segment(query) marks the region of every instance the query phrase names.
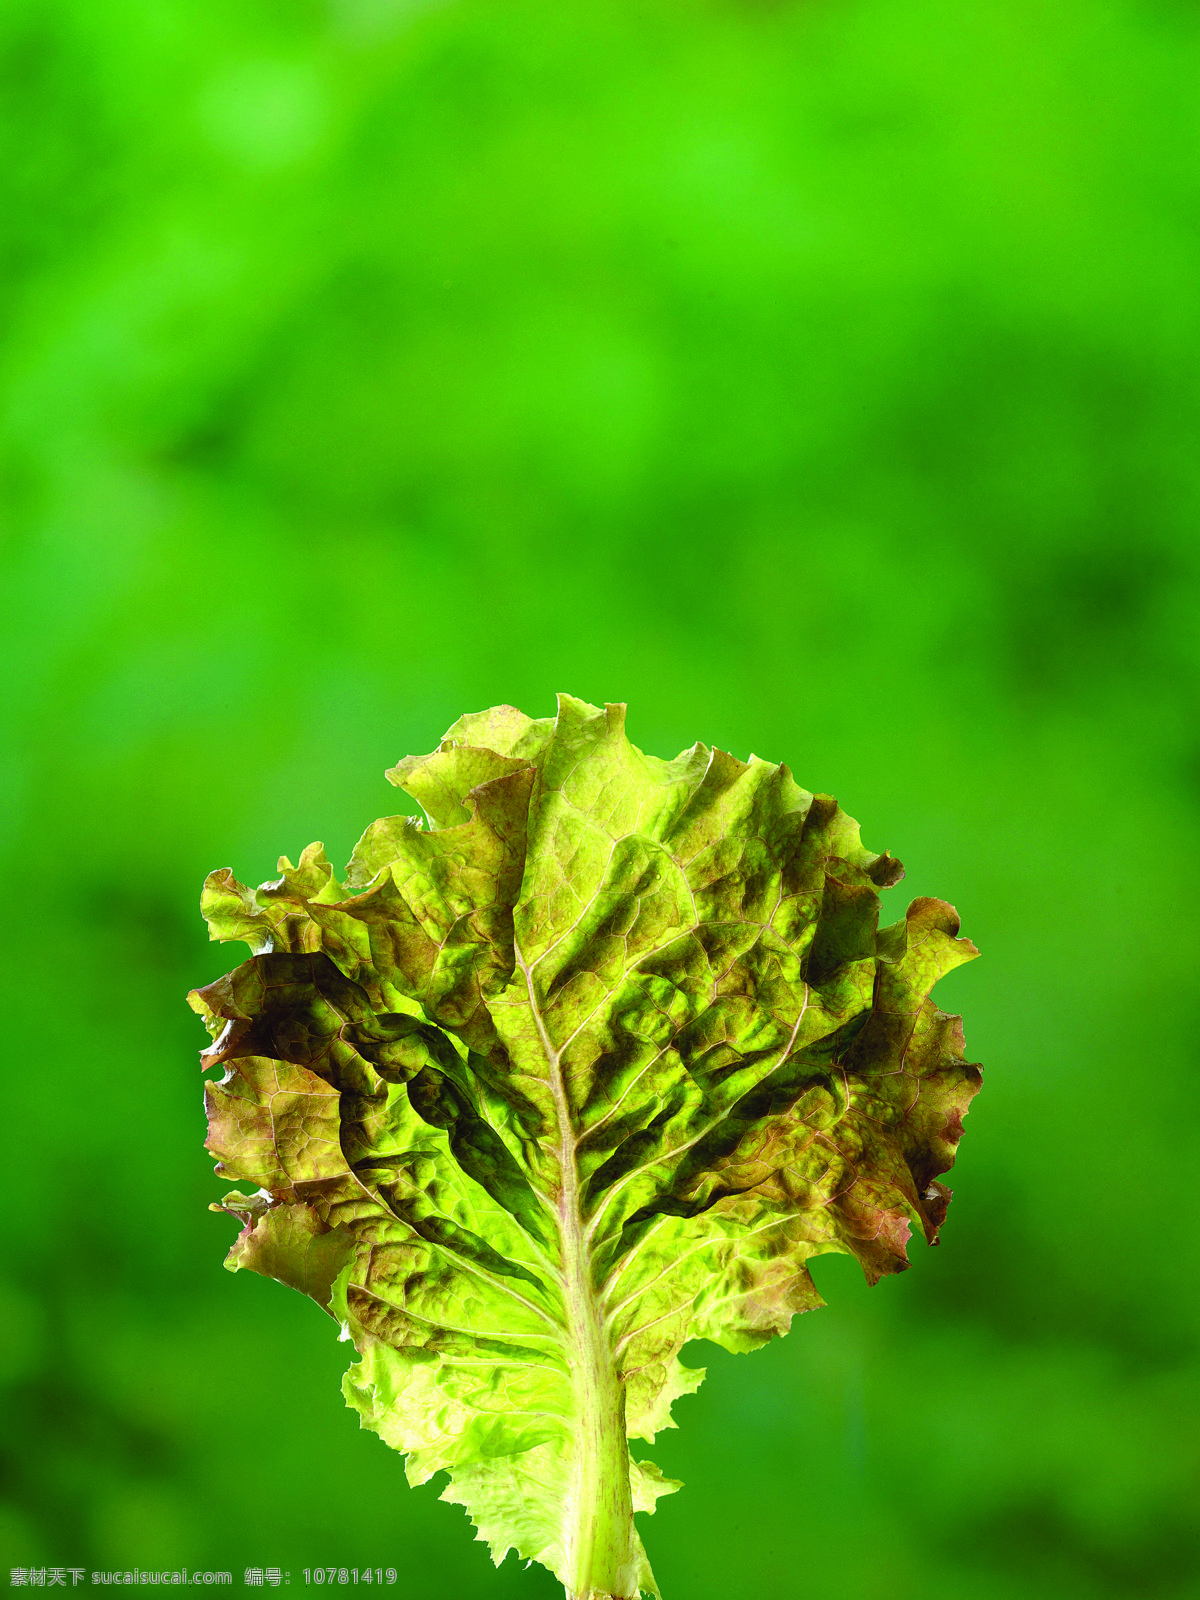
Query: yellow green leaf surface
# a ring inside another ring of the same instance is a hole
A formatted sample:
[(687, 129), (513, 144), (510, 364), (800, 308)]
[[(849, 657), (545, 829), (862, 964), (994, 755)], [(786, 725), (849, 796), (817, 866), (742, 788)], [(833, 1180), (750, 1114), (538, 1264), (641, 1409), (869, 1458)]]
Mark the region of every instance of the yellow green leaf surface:
[(672, 1424), (671, 1403), (703, 1378), (678, 1360), (688, 1339), (746, 1351), (785, 1331), (795, 1313), (821, 1304), (806, 1264), (825, 1251), (854, 1255), (870, 1281), (903, 1268), (912, 1227), (935, 1241), (950, 1197), (943, 1184), (980, 1071), (965, 1061), (961, 1026), (928, 998), (937, 978), (976, 954), (946, 902), (922, 897), (898, 921), (879, 927), (880, 895), (903, 875), (898, 862), (863, 847), (857, 825), (828, 797), (800, 789), (786, 767), (695, 746), (669, 762), (644, 755), (626, 738), (623, 706), (600, 709), (561, 695), (555, 719), (532, 720), (508, 706), (461, 718), (431, 755), (406, 759), (388, 774), (425, 814), (384, 818), (367, 828), (339, 884), (318, 844), (254, 892), (222, 870), (207, 880), (203, 905), (214, 938), (245, 940), (252, 958), (190, 999), (214, 1036), (203, 1062), (226, 1072), (207, 1088), (211, 1147), (223, 1175), (244, 1185), (223, 1203), (244, 1225), (228, 1261), (301, 1289), (342, 1323), (359, 1355), (343, 1386), (363, 1422), (404, 1454), (411, 1483), (447, 1472), (445, 1498), (463, 1503), (498, 1562), (511, 1549), (554, 1570), (570, 1595), (622, 1600), (658, 1593), (632, 1517), (678, 1486), (627, 1447)]

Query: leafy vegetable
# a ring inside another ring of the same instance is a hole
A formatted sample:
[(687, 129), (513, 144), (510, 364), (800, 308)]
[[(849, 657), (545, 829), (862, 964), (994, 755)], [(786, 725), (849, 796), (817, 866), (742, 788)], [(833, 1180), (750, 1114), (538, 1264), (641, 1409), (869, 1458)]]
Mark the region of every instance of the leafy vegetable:
[(697, 746), (669, 762), (642, 755), (625, 737), (623, 707), (596, 708), (563, 695), (556, 719), (532, 720), (508, 706), (461, 718), (431, 756), (404, 759), (388, 776), (422, 806), (427, 822), (389, 816), (367, 828), (339, 885), (319, 844), (253, 893), (223, 870), (207, 879), (202, 906), (213, 938), (248, 942), (253, 958), (190, 998), (215, 1039), (202, 1061), (228, 1070), (206, 1093), (219, 1173), (259, 1187), (222, 1203), (245, 1224), (227, 1262), (300, 1288), (341, 1322), (360, 1354), (343, 1387), (364, 1423), (405, 1455), (412, 1484), (447, 1471), (445, 1498), (464, 1504), (498, 1563), (510, 1548), (553, 1569), (571, 1596), (622, 1599), (658, 1592), (632, 1518), (678, 1486), (627, 1447), (672, 1425), (671, 1404), (704, 1376), (677, 1359), (684, 1341), (702, 1337), (739, 1352), (787, 1331), (792, 1315), (821, 1303), (805, 1263), (825, 1251), (853, 1254), (870, 1280), (903, 1268), (912, 1224), (934, 1242), (951, 1194), (943, 1184), (980, 1071), (964, 1062), (961, 1026), (927, 999), (936, 978), (976, 954), (944, 901), (916, 899), (903, 920), (878, 930), (879, 891), (903, 876), (898, 861), (863, 848), (857, 825), (829, 798), (800, 790), (786, 768)]

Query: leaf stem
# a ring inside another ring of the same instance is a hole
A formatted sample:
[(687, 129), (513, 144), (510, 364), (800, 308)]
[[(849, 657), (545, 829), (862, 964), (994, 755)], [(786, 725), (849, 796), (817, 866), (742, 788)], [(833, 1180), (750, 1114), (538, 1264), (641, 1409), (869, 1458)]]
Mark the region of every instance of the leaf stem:
[(623, 1381), (591, 1269), (591, 1253), (581, 1214), (577, 1146), (559, 1051), (554, 1047), (537, 999), (531, 969), (516, 947), (516, 960), (525, 977), (531, 1010), (545, 1057), (559, 1131), (558, 1151), (561, 1191), (555, 1214), (560, 1235), (569, 1350), (576, 1398), (577, 1445), (574, 1471), (563, 1509), (563, 1543), (566, 1555), (567, 1600), (638, 1600), (638, 1540), (634, 1529)]

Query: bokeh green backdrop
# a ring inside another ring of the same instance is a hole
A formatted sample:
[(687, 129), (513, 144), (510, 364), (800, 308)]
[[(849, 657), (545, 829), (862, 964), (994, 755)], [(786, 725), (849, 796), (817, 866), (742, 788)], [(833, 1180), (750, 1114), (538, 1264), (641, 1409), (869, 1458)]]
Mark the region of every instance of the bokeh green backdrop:
[(5, 769), (4, 1236), (0, 1321), (6, 1453), (0, 1560), (9, 1565), (149, 1566), (396, 1565), (398, 1600), (550, 1597), (545, 1573), (490, 1565), (459, 1510), (405, 1486), (399, 1461), (342, 1406), (337, 1377), (351, 1355), (315, 1308), (275, 1284), (220, 1270), (232, 1225), (214, 1214), (195, 1054), (204, 1038), (182, 995), (239, 957), (205, 942), (196, 896), (210, 867), (258, 881), (316, 837), (341, 861), (364, 824), (398, 805), (381, 772), (467, 711), (507, 700), (544, 716), (556, 690), (629, 703), (634, 740), (664, 756), (698, 739), (788, 762), (909, 864), (892, 913), (914, 892), (951, 898), (985, 955), (938, 990), (988, 1074), (962, 1146), (944, 1245), (871, 1292), (840, 1257), (816, 1265), (831, 1305), (752, 1358), (692, 1351), (711, 1374), (655, 1457), (689, 1485), (644, 1530), (668, 1600), (1005, 1600), (1198, 1593), (1196, 920), (1200, 799), (1197, 390), (1200, 386), (1200, 16), (1185, 0), (887, 0), (9, 0), (4, 9), (0, 225)]

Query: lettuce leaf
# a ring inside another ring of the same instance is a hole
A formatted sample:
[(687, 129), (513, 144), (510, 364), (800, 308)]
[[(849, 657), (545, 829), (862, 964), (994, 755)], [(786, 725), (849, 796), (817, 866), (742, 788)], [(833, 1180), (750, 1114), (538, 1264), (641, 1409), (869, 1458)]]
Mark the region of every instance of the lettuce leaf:
[(498, 1563), (510, 1548), (551, 1568), (571, 1595), (623, 1600), (658, 1592), (632, 1518), (678, 1486), (627, 1447), (673, 1425), (670, 1406), (704, 1377), (678, 1360), (684, 1341), (702, 1338), (741, 1352), (787, 1331), (792, 1316), (821, 1303), (806, 1263), (830, 1250), (854, 1255), (870, 1282), (904, 1267), (911, 1227), (935, 1242), (951, 1193), (937, 1178), (950, 1167), (980, 1071), (965, 1061), (961, 1025), (927, 998), (938, 977), (976, 954), (946, 902), (918, 898), (902, 920), (878, 929), (880, 892), (903, 876), (899, 862), (863, 847), (857, 825), (828, 797), (799, 789), (786, 767), (696, 746), (669, 762), (644, 755), (626, 739), (623, 706), (594, 707), (561, 695), (555, 719), (533, 720), (508, 706), (461, 718), (432, 755), (405, 759), (387, 776), (418, 802), (426, 820), (388, 816), (367, 828), (340, 884), (318, 844), (254, 892), (221, 870), (207, 880), (202, 904), (213, 938), (245, 940), (253, 957), (189, 999), (211, 1029), (208, 1143), (224, 1176), (256, 1187), (221, 1203), (244, 1224), (228, 1260), (302, 1290), (340, 1322), (359, 1355), (343, 1386), (362, 1423), (404, 1454), (411, 1483), (448, 1473), (444, 1497), (465, 1506)]

